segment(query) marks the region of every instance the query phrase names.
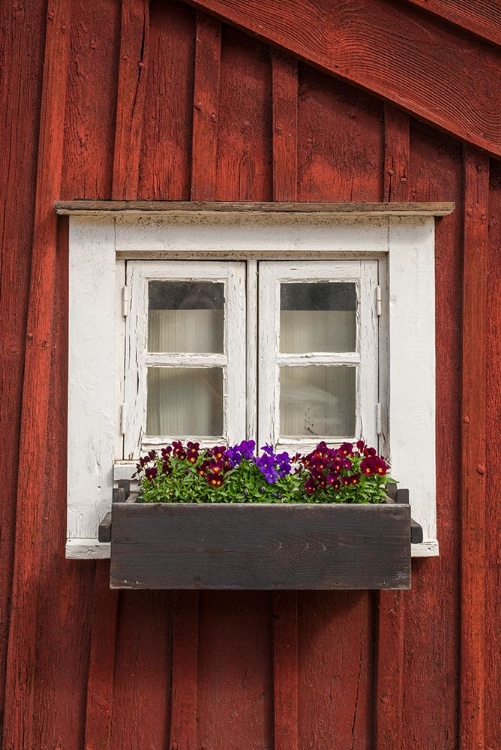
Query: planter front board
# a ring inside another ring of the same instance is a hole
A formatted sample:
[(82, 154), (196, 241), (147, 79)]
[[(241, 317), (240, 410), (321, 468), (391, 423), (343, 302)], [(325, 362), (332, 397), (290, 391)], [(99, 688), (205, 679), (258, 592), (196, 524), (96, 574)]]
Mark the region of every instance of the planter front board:
[(111, 534), (111, 588), (148, 589), (304, 589), (410, 589), (411, 545), (409, 504), (358, 505), (272, 504), (152, 504), (128, 502), (113, 504)]

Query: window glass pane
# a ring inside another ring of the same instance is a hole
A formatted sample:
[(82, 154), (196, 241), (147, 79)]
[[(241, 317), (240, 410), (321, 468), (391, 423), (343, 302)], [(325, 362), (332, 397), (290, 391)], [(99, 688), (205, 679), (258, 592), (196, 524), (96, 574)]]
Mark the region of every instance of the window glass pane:
[(356, 350), (356, 318), (357, 296), (355, 283), (322, 282), (312, 283), (281, 283), (280, 341), (280, 351), (286, 353), (321, 352), (352, 352)]
[(224, 353), (224, 283), (172, 281), (150, 281), (148, 287), (148, 352), (201, 353)]
[(222, 368), (171, 368), (149, 367), (148, 371), (147, 392), (147, 435), (184, 436), (221, 436), (223, 432), (223, 375)]
[(280, 367), (280, 437), (306, 437), (310, 436), (337, 437), (349, 437), (355, 435), (356, 423), (356, 366), (322, 366)]

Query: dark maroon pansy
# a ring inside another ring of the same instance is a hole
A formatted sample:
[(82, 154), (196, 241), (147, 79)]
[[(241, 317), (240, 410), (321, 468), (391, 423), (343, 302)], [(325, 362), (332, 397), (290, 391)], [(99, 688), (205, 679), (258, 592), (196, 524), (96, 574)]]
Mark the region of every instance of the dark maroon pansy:
[(152, 481), (156, 478), (158, 471), (156, 467), (150, 467), (145, 470), (145, 474), (146, 478), (150, 481)]

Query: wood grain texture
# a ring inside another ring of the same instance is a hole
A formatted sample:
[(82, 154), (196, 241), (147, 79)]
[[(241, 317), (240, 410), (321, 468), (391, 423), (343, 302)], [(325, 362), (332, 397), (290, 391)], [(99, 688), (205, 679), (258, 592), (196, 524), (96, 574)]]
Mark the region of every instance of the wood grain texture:
[(270, 48), (230, 27), (224, 25), (222, 37), (218, 144), (217, 161), (217, 180), (216, 201), (272, 201), (272, 186), (271, 101)]
[(172, 662), (171, 695), (170, 734), (169, 747), (175, 750), (197, 750), (199, 746), (198, 741), (198, 664), (199, 624), (199, 591), (177, 591), (174, 596), (174, 613), (172, 631)]
[(140, 156), (139, 195), (144, 199), (189, 200), (191, 189), (190, 179), (193, 117), (193, 95), (196, 15), (195, 10), (175, 1), (169, 2), (151, 2), (149, 41), (150, 50), (147, 87), (148, 91), (145, 103), (142, 147)]
[(298, 591), (281, 591), (273, 594), (273, 669), (274, 723), (274, 750), (297, 750), (299, 737), (298, 732), (299, 728), (298, 663)]
[(199, 697), (198, 748), (223, 748), (227, 750), (271, 750), (273, 742), (272, 652), (269, 634), (271, 597), (268, 592), (204, 591), (200, 593), (199, 656)]
[(15, 516), (20, 430), (23, 370), (34, 212), (34, 188), (37, 155), (34, 146), (37, 140), (43, 61), (45, 10), (40, 4), (26, 12), (25, 7), (18, 7), (15, 12), (9, 4), (0, 6), (0, 26), (2, 37), (0, 49), (0, 106), (0, 191), (2, 198), (0, 214), (0, 319), (2, 328), (0, 366), (0, 428), (2, 436), (2, 456), (3, 498), (0, 504), (0, 616), (0, 712), (3, 712), (8, 634), (15, 539)]
[[(259, 0), (188, 0), (194, 5), (244, 29), (351, 83), (373, 92), (432, 124), (496, 155), (501, 155), (501, 119), (496, 103), (496, 93), (501, 85), (501, 54), (498, 50), (478, 43), (458, 30), (449, 29), (409, 7), (380, 0), (350, 0), (334, 6), (329, 0), (289, 0), (286, 6), (276, 3), (263, 3)], [(489, 77), (477, 76), (476, 71), (483, 68), (489, 70)]]
[(297, 198), (297, 129), (298, 65), (296, 59), (285, 56), (277, 51), (273, 51), (272, 58), (273, 136), (273, 201), (281, 201), (294, 202)]
[(298, 200), (303, 201), (345, 201), (351, 204), (350, 210), (354, 210), (356, 204), (379, 201), (381, 196), (382, 135), (381, 130), (382, 104), (372, 97), (348, 88), (344, 84), (308, 67), (299, 65), (298, 118)]
[[(375, 750), (383, 750), (387, 748), (400, 748), (402, 744), (402, 723), (404, 688), (404, 680), (405, 600), (403, 592), (390, 592), (382, 591), (377, 595), (376, 624), (376, 676), (375, 713), (376, 733), (374, 746)], [(383, 192), (384, 200), (395, 200), (404, 202), (409, 200), (410, 131), (409, 117), (389, 105), (384, 106), (384, 159)]]
[(464, 164), (464, 201), (465, 209), (464, 230), (462, 420), (461, 524), (462, 536), (461, 579), (461, 697), (460, 730), (461, 746), (466, 750), (479, 750), (485, 747), (485, 654), (486, 650), (485, 627), (486, 585), (486, 463), (487, 329), (488, 231), (489, 161), (486, 155), (467, 149)]
[(149, 0), (122, 0), (121, 37), (119, 63), (117, 107), (113, 172), (113, 182), (112, 197), (116, 199), (135, 199), (137, 192), (143, 123), (149, 48), (148, 40), (149, 26)]
[(384, 110), (384, 165), (383, 200), (388, 202), (395, 201), (404, 203), (409, 201), (409, 188), (408, 177), (410, 161), (410, 125), (408, 115), (389, 105), (385, 105)]
[(348, 589), (410, 588), (410, 508), (406, 505), (270, 505), (127, 504), (115, 503), (112, 512), (111, 588), (194, 589)]
[(120, 596), (114, 677), (111, 750), (137, 750), (141, 748), (169, 748), (169, 723), (171, 685), (172, 597), (168, 592), (138, 592), (121, 592)]
[(9, 750), (30, 746), (33, 741), (33, 709), (35, 690), (35, 654), (37, 631), (38, 578), (42, 539), (42, 495), (40, 488), (44, 486), (45, 462), (48, 454), (47, 433), (49, 422), (49, 389), (40, 390), (40, 383), (50, 383), (51, 368), (56, 256), (56, 216), (53, 211), (53, 202), (59, 197), (62, 171), (64, 121), (61, 115), (65, 108), (65, 102), (69, 39), (69, 2), (58, 0), (48, 6), (38, 149), (37, 175), (33, 232), (33, 245), (22, 403), (12, 600), (6, 675), (4, 747)]
[(93, 596), (94, 609), (92, 618), (89, 662), (88, 667), (86, 712), (85, 723), (85, 750), (109, 750), (111, 741), (114, 676), (116, 653), (115, 654), (118, 603), (118, 592), (109, 592), (109, 561), (97, 561), (95, 569)]
[[(497, 708), (501, 691), (501, 661), (498, 657), (501, 652), (501, 600), (498, 594), (500, 582), (499, 577), (501, 554), (501, 538), (498, 531), (499, 523), (499, 488), (501, 481), (501, 445), (497, 439), (488, 439), (486, 448), (488, 481), (486, 488), (486, 606), (485, 615), (486, 633), (485, 688), (485, 746), (493, 748), (501, 746), (501, 715)], [(487, 413), (486, 434), (490, 436), (498, 434), (498, 416), (501, 402), (501, 255), (498, 251), (501, 246), (501, 163), (492, 161), (490, 167), (491, 182), (489, 200), (489, 242), (487, 300)]]
[(373, 750), (373, 647), (372, 635), (374, 614), (368, 592), (325, 592), (301, 592), (299, 598), (298, 626), (299, 630), (299, 727), (300, 747), (327, 750), (338, 748), (358, 750)]
[(194, 86), (193, 133), (191, 178), (191, 198), (195, 201), (210, 201), (215, 199), (216, 185), (219, 95), (221, 44), (221, 26), (220, 22), (198, 11), (196, 27), (195, 74)]
[[(120, 4), (114, 0), (105, 0), (97, 5), (75, 2), (72, 7), (66, 112), (64, 119), (65, 130), (64, 143), (64, 166), (60, 197), (105, 198), (110, 196), (113, 170), (113, 142), (115, 138), (115, 121), (117, 110), (118, 47), (121, 23)], [(119, 193), (117, 197), (125, 197)]]
[[(413, 750), (417, 747), (439, 747), (445, 750), (456, 750), (460, 746), (458, 738), (459, 668), (459, 604), (460, 598), (458, 572), (460, 553), (459, 527), (460, 431), (461, 376), (462, 242), (463, 214), (459, 209), (450, 216), (436, 223), (435, 234), (436, 284), (436, 388), (437, 397), (436, 436), (437, 486), (441, 489), (437, 502), (437, 531), (440, 547), (440, 557), (432, 560), (413, 560), (412, 591), (406, 596), (405, 619), (405, 665), (404, 702), (402, 718), (402, 750)], [(462, 166), (463, 152), (460, 144), (428, 127), (411, 120), (411, 154), (409, 178), (410, 194), (413, 200), (431, 200), (439, 197), (462, 204)]]
[(484, 0), (405, 0), (410, 4), (429, 11), (441, 19), (454, 24), (467, 31), (477, 35), (483, 39), (501, 46), (501, 6), (497, 1), (491, 2), (484, 2)]
[[(58, 214), (67, 215), (90, 212), (130, 213), (149, 212), (153, 213), (195, 211), (234, 212), (251, 213), (255, 212), (272, 213), (314, 213), (381, 214), (411, 216), (416, 215), (429, 215), (442, 216), (449, 215), (454, 209), (454, 202), (412, 202), (408, 203), (370, 202), (307, 202), (237, 202), (225, 201), (215, 202), (203, 201), (197, 202), (169, 201), (76, 201), (55, 201), (55, 209)], [(374, 162), (369, 165), (374, 168)]]

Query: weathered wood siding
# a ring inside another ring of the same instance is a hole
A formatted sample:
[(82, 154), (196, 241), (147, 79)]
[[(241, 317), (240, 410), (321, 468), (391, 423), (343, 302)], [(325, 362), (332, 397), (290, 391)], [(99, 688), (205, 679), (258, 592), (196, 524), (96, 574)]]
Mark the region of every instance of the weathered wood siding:
[[(0, 700), (3, 750), (272, 750), (460, 750), (501, 748), (501, 639), (499, 594), (501, 457), (497, 432), (501, 400), (501, 164), (370, 96), (182, 3), (139, 0), (29, 1), (0, 7), (2, 82), (0, 89), (1, 260), (0, 303), (2, 350), (1, 370), (2, 500), (0, 507)], [(411, 592), (109, 592), (109, 564), (64, 560), (67, 357), (67, 226), (51, 211), (54, 199), (94, 199), (370, 201), (455, 201), (457, 212), (437, 222), (437, 434), (439, 559), (414, 560)], [(424, 26), (458, 38), (443, 21), (414, 8), (411, 23)], [(485, 69), (485, 95), (500, 96)], [(434, 10), (449, 8), (455, 3), (434, 1)]]

